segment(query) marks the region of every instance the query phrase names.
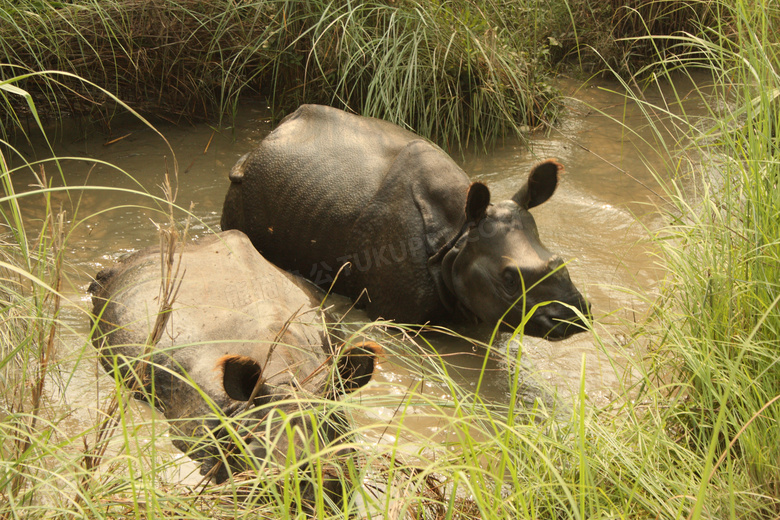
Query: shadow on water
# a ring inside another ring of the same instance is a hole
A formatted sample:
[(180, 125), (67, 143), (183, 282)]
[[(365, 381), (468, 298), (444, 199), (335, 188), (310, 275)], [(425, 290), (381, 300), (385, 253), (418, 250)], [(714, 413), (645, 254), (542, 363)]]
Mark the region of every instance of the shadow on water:
[[(509, 198), (523, 181), (531, 166), (544, 158), (555, 157), (567, 168), (561, 184), (551, 201), (533, 210), (543, 243), (569, 261), (570, 276), (591, 302), (603, 348), (587, 332), (556, 343), (534, 338), (511, 339), (511, 332), (501, 332), (491, 348), (503, 354), (485, 360), (483, 347), (463, 339), (437, 334), (424, 337), (445, 361), (445, 368), (466, 389), (478, 388), (484, 399), (507, 402), (514, 360), (520, 360), (526, 390), (517, 398), (527, 403), (540, 396), (566, 402), (579, 387), (584, 362), (585, 392), (592, 403), (603, 406), (620, 393), (624, 373), (621, 360), (642, 359), (642, 346), (627, 341), (633, 324), (641, 320), (661, 274), (646, 239), (644, 226), (655, 227), (653, 208), (662, 201), (656, 196), (653, 169), (662, 176), (669, 160), (658, 145), (644, 113), (621, 95), (617, 84), (597, 80), (585, 86), (563, 78), (558, 85), (568, 98), (569, 111), (557, 128), (532, 137), (529, 148), (518, 142), (506, 142), (487, 155), (468, 155), (460, 160), (470, 177), (488, 184), (495, 200)], [(113, 383), (94, 383), (104, 379), (96, 363), (80, 359), (88, 329), (85, 311), (90, 305), (86, 290), (92, 276), (123, 253), (158, 243), (155, 222), (165, 222), (163, 214), (140, 208), (149, 205), (148, 199), (121, 191), (91, 190), (58, 197), (72, 219), (76, 202), (80, 223), (69, 238), (67, 258), (71, 265), (69, 296), (74, 304), (63, 313), (68, 328), (59, 352), (84, 365), (78, 372), (83, 379), (68, 385), (63, 404), (74, 409), (74, 422), (95, 407), (95, 388), (112, 389)], [(227, 175), (235, 161), (272, 129), (267, 108), (246, 104), (233, 128), (215, 130), (207, 125), (161, 128), (178, 159), (178, 204), (187, 208), (192, 201), (196, 221), (190, 232), (192, 239), (218, 229), (222, 203), (229, 184)], [(134, 122), (114, 131), (114, 136), (81, 136), (75, 131), (65, 133), (56, 147), (57, 155), (93, 157), (96, 163), (62, 162), (69, 186), (94, 185), (138, 190), (139, 185), (158, 197), (166, 170), (174, 171), (169, 149), (158, 135)], [(413, 355), (386, 359), (375, 378), (380, 383), (363, 391), (387, 394), (389, 406), (374, 409), (372, 418), (390, 421), (397, 410), (391, 405), (394, 396), (400, 399), (413, 388), (446, 402), (450, 391), (433, 377), (424, 381), (405, 364), (425, 359), (431, 348), (419, 339)], [(438, 421), (427, 417), (423, 407), (405, 424), (437, 436)], [(489, 326), (457, 328), (456, 332), (487, 343), (493, 330)], [(37, 181), (32, 175), (20, 174), (14, 179), (20, 192)], [(41, 219), (41, 205), (31, 199), (24, 209), (28, 217)], [(363, 321), (359, 311), (348, 316), (350, 321)], [(686, 107), (687, 115), (695, 117), (697, 107)], [(127, 175), (103, 163), (119, 166)], [(484, 365), (486, 377), (478, 379)]]

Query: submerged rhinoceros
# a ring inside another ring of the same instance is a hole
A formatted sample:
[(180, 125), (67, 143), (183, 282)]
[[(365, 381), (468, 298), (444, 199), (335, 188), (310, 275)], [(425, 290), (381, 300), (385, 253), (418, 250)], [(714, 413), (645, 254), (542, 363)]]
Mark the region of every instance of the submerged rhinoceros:
[(490, 192), (483, 183), (470, 183), (466, 174), (446, 153), (425, 139), (385, 121), (357, 116), (327, 106), (304, 105), (287, 117), (253, 151), (243, 156), (230, 172), (231, 185), (223, 206), (222, 229), (242, 229), (266, 258), (287, 270), (299, 273), (318, 284), (329, 284), (343, 264), (350, 262), (349, 272), (340, 272), (334, 290), (355, 298), (366, 290), (368, 315), (410, 323), (456, 319), (480, 320), (493, 324), (500, 320), (513, 327), (522, 323), (525, 313), (539, 303), (555, 302), (538, 308), (524, 326), (525, 334), (553, 339), (563, 338), (582, 330), (580, 318), (568, 305), (587, 315), (590, 307), (571, 280), (561, 258), (548, 251), (541, 243), (534, 219), (528, 210), (546, 201), (555, 192), (562, 167), (552, 159), (537, 165), (513, 199), (490, 204)]
[[(339, 353), (332, 352), (319, 307), (320, 295), (309, 283), (282, 271), (263, 259), (242, 232), (228, 231), (182, 246), (180, 283), (161, 338), (144, 359), (145, 345), (157, 318), (162, 274), (159, 247), (143, 250), (121, 259), (114, 267), (101, 271), (89, 289), (93, 298), (96, 331), (94, 341), (105, 369), (131, 385), (145, 369), (147, 378), (134, 389), (164, 412), (174, 431), (174, 445), (202, 463), (201, 473), (209, 472), (220, 482), (233, 472), (253, 467), (290, 464), (288, 430), (293, 432), (292, 452), (301, 460), (315, 444), (321, 448), (343, 434), (343, 417), (337, 413), (326, 414), (320, 404), (315, 428), (312, 403), (334, 398), (343, 390), (353, 390), (367, 383), (372, 376), (378, 345), (362, 343)], [(324, 478), (326, 491), (335, 500), (341, 496), (342, 487), (338, 480)], [(244, 439), (247, 457), (236, 452), (236, 436)], [(306, 485), (305, 497), (311, 499), (314, 489)], [(330, 369), (334, 359), (338, 359), (336, 373)], [(284, 428), (284, 415), (291, 430)]]

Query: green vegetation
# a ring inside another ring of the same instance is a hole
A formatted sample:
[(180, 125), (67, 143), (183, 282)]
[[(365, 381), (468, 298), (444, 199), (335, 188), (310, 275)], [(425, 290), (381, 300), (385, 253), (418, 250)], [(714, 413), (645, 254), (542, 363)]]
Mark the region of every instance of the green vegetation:
[[(638, 3), (625, 34), (639, 36), (642, 27), (657, 28), (652, 12), (671, 22), (662, 35), (624, 42), (633, 49), (659, 49), (665, 54), (637, 73), (630, 85), (696, 69), (710, 70), (714, 88), (696, 91), (712, 113), (705, 121), (672, 116), (686, 149), (658, 139), (677, 163), (681, 180), (666, 183), (665, 228), (652, 232), (668, 274), (664, 290), (635, 339), (651, 345), (651, 356), (636, 366), (642, 381), (608, 409), (590, 409), (582, 391), (571, 413), (482, 400), (470, 387), (461, 387), (423, 343), (418, 349), (401, 330), (370, 324), (355, 333), (380, 339), (387, 350), (409, 360), (410, 369), (451, 389), (448, 399), (412, 389), (401, 400), (377, 392), (344, 400), (337, 408), (355, 420), (355, 437), (344, 441), (359, 452), (354, 464), (344, 470), (357, 485), (356, 495), (389, 518), (647, 518), (776, 518), (780, 513), (780, 343), (780, 213), (778, 139), (780, 83), (778, 5), (768, 0), (676, 3), (701, 17), (685, 17), (668, 2)], [(147, 2), (64, 3), (21, 1), (2, 3), (0, 37), (5, 55), (0, 82), (5, 137), (44, 129), (38, 111), (127, 110), (113, 94), (126, 95), (137, 106), (160, 97), (149, 85), (167, 85), (180, 113), (235, 110), (242, 91), (265, 88), (292, 103), (318, 96), (419, 125), (442, 124), (465, 113), (466, 129), (429, 128), (430, 134), (455, 143), (537, 121), (528, 108), (546, 103), (538, 70), (498, 66), (508, 57), (492, 53), (513, 38), (529, 38), (539, 51), (519, 57), (525, 65), (551, 48), (539, 43), (552, 34), (536, 29), (517, 36), (517, 23), (537, 15), (547, 28), (616, 8), (593, 2), (546, 4), (556, 8), (534, 16), (525, 3), (444, 3), (440, 9), (416, 9), (414, 2), (371, 4), (351, 15), (329, 4), (281, 3), (283, 18), (249, 3), (232, 2), (234, 13), (215, 2), (181, 2), (182, 14), (202, 9), (211, 14), (160, 21), (164, 13)], [(59, 396), (77, 381), (77, 367), (95, 359), (88, 337), (73, 358), (57, 355), (58, 336), (70, 332), (64, 319), (68, 234), (85, 219), (59, 214), (48, 174), (67, 178), (56, 160), (29, 164), (6, 137), (0, 144), (0, 215), (0, 518), (137, 518), (302, 518), (295, 466), (214, 486), (160, 485), (178, 461), (154, 442), (166, 427), (159, 419), (134, 412), (119, 381), (90, 424), (74, 432), (69, 420), (75, 412)], [(409, 101), (418, 81), (388, 62), (380, 75), (375, 69), (373, 29), (360, 32), (367, 19), (393, 33), (395, 47), (382, 55), (408, 67), (418, 57), (433, 92), (446, 92), (428, 103), (429, 90)], [(171, 54), (167, 67), (144, 70), (146, 47), (123, 35), (154, 23), (171, 30), (170, 40), (149, 47)], [(432, 441), (406, 423), (422, 405), (447, 428), (448, 442)], [(28, 169), (37, 174), (39, 187), (23, 194), (15, 191), (12, 177)], [(179, 52), (193, 46), (182, 34), (204, 39), (211, 55), (192, 61)], [(508, 385), (517, 395), (520, 361), (504, 353)], [(504, 89), (500, 103), (465, 94), (477, 77), (486, 93)], [(250, 29), (237, 41), (225, 27), (229, 16), (238, 16)], [(398, 410), (391, 423), (371, 416), (371, 411), (392, 401)], [(44, 221), (29, 221), (23, 209), (30, 201), (47, 207)], [(462, 24), (464, 33), (446, 32), (427, 22), (437, 17)], [(528, 80), (537, 94), (520, 103), (512, 92)], [(321, 501), (313, 506), (318, 518), (345, 518)], [(495, 29), (479, 22), (501, 12), (514, 14)], [(632, 101), (647, 106), (649, 125), (665, 106), (648, 106), (636, 90)], [(577, 27), (577, 42), (609, 24), (603, 17), (598, 27)], [(101, 89), (50, 68), (87, 74)], [(93, 29), (65, 30), (77, 18), (91, 21)], [(377, 446), (359, 441), (381, 435), (397, 441)], [(124, 8), (146, 17), (140, 25), (128, 14), (104, 16)], [(22, 36), (28, 45), (11, 44), (8, 30)], [(150, 205), (165, 213), (169, 207), (147, 194)], [(268, 48), (273, 61), (263, 65), (257, 55)], [(64, 188), (76, 205), (81, 188)], [(405, 491), (384, 494), (375, 490), (387, 485)], [(314, 17), (323, 22), (296, 28)], [(683, 93), (666, 104), (682, 103)]]
[[(551, 65), (563, 58), (591, 68), (600, 67), (603, 59), (629, 71), (668, 47), (666, 43), (635, 39), (648, 34), (672, 34), (708, 24), (719, 15), (709, 1), (608, 2), (553, 0), (482, 0), (371, 2), (301, 2), (285, 0), (211, 1), (80, 0), (66, 3), (35, 0), (0, 1), (0, 56), (0, 80), (43, 71), (62, 71), (75, 76), (30, 75), (19, 85), (33, 96), (40, 113), (81, 115), (108, 128), (117, 110), (109, 95), (85, 87), (81, 77), (124, 100), (138, 112), (172, 121), (231, 117), (246, 97), (266, 99), (280, 117), (304, 102), (329, 104), (402, 124), (453, 149), (484, 143), (553, 122), (559, 108), (549, 82)], [(10, 99), (3, 99), (0, 122), (10, 127), (9, 113), (24, 114), (24, 105), (7, 110)]]
[[(629, 76), (645, 65), (652, 64), (661, 57), (691, 50), (680, 48), (680, 34), (700, 34), (701, 28), (712, 27), (718, 24), (728, 24), (733, 13), (727, 3), (707, 0), (583, 0), (565, 2), (571, 18), (553, 29), (552, 33), (562, 49), (581, 66), (589, 70), (602, 70), (606, 63), (612, 72)], [(552, 19), (561, 23), (562, 17)]]
[[(670, 225), (656, 236), (670, 274), (664, 297), (659, 303), (654, 334), (659, 344), (660, 361), (675, 369), (674, 430), (678, 441), (704, 457), (693, 513), (723, 517), (776, 517), (780, 508), (780, 434), (778, 430), (780, 389), (780, 342), (780, 198), (777, 187), (780, 171), (777, 128), (779, 114), (777, 99), (780, 92), (780, 62), (778, 58), (778, 5), (768, 2), (737, 2), (730, 14), (730, 26), (712, 27), (705, 32), (706, 39), (691, 35), (679, 44), (694, 51), (664, 62), (667, 71), (699, 67), (712, 72), (717, 104), (710, 102), (711, 117), (701, 124), (685, 128), (698, 164), (680, 165), (681, 170), (690, 170), (697, 189), (687, 193), (678, 182), (668, 185)], [(713, 501), (706, 510), (707, 496)]]
[[(235, 113), (242, 97), (263, 95), (282, 114), (305, 102), (326, 103), (411, 126), (420, 133), (455, 147), (473, 141), (488, 141), (552, 119), (551, 93), (536, 63), (544, 51), (527, 31), (516, 31), (517, 18), (502, 16), (501, 6), (486, 2), (346, 2), (266, 0), (246, 1), (127, 1), (83, 0), (71, 3), (4, 0), (0, 5), (0, 61), (15, 67), (2, 69), (0, 79), (33, 71), (57, 70), (71, 73), (104, 87), (142, 113), (161, 115), (170, 120), (218, 117)], [(109, 125), (115, 110), (109, 98), (85, 89), (76, 79), (37, 76), (24, 80), (21, 86), (36, 97), (36, 105), (55, 107), (57, 113), (83, 114)], [(528, 9), (523, 9), (523, 20), (529, 17)]]

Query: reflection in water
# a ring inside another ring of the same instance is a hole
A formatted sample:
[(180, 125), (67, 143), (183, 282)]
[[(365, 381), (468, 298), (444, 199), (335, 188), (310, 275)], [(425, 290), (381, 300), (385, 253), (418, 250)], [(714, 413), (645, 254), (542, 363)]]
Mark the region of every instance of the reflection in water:
[[(437, 334), (425, 338), (445, 361), (444, 367), (466, 389), (477, 390), (488, 401), (506, 402), (516, 363), (519, 358), (526, 384), (518, 400), (528, 402), (541, 395), (546, 399), (554, 393), (563, 403), (578, 389), (584, 365), (586, 395), (595, 404), (605, 404), (620, 392), (622, 373), (620, 360), (642, 357), (635, 344), (624, 348), (622, 337), (645, 310), (659, 273), (641, 227), (655, 225), (649, 214), (659, 199), (653, 194), (656, 184), (650, 168), (663, 172), (665, 157), (658, 153), (644, 114), (607, 84), (584, 87), (562, 80), (561, 89), (571, 95), (568, 116), (547, 135), (534, 135), (528, 148), (521, 143), (506, 142), (488, 155), (467, 155), (462, 161), (464, 169), (474, 178), (489, 184), (494, 201), (512, 196), (535, 162), (554, 156), (567, 168), (561, 184), (552, 200), (533, 210), (543, 240), (549, 249), (569, 260), (570, 276), (592, 303), (601, 346), (587, 332), (557, 343), (533, 338), (511, 340), (510, 332), (501, 332), (491, 348), (502, 354), (485, 360), (484, 350), (467, 341)], [(84, 345), (88, 325), (85, 312), (89, 305), (86, 290), (90, 277), (124, 253), (157, 243), (156, 222), (165, 222), (165, 206), (160, 201), (165, 174), (177, 171), (170, 151), (159, 135), (133, 121), (117, 133), (128, 136), (118, 140), (96, 136), (70, 140), (65, 135), (55, 151), (60, 156), (89, 156), (94, 162), (62, 161), (62, 169), (72, 191), (55, 197), (75, 227), (68, 241), (71, 285), (66, 294), (72, 303), (63, 317), (70, 328), (60, 354), (79, 361), (79, 380), (68, 385), (67, 402), (87, 422), (94, 406), (94, 388), (107, 392), (112, 386), (82, 354), (93, 355), (90, 347)], [(186, 209), (193, 202), (191, 236), (197, 237), (217, 229), (231, 166), (271, 129), (264, 107), (245, 106), (235, 126), (216, 133), (209, 125), (161, 128), (178, 159), (177, 204)], [(451, 391), (434, 377), (422, 381), (401, 357), (385, 361), (375, 379), (381, 383), (363, 391), (387, 396), (387, 407), (374, 407), (367, 421), (389, 422), (398, 412), (394, 405), (410, 390), (422, 391), (433, 402), (448, 403)], [(404, 409), (406, 423), (432, 438), (445, 435), (430, 408)], [(455, 330), (486, 344), (493, 329), (485, 326)], [(38, 182), (32, 173), (17, 173), (14, 179), (19, 192)], [(28, 219), (41, 219), (42, 203), (31, 198), (24, 208)], [(432, 348), (422, 344), (409, 359), (416, 364)], [(57, 185), (56, 167), (47, 165), (47, 176)], [(111, 186), (111, 190), (78, 190), (86, 185)], [(387, 428), (376, 436), (385, 440), (393, 436)], [(360, 311), (355, 311), (349, 319), (361, 320)], [(178, 211), (177, 218), (184, 220), (185, 211)], [(485, 378), (478, 378), (485, 366)]]

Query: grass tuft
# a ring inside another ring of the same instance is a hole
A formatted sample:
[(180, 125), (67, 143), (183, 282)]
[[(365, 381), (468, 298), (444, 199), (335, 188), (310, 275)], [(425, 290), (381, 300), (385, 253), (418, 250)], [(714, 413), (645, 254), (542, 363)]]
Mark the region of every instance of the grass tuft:
[[(62, 70), (104, 87), (111, 95), (87, 89), (81, 81), (33, 74), (20, 85), (33, 96), (37, 107), (59, 115), (82, 115), (109, 128), (117, 109), (110, 96), (118, 96), (139, 112), (174, 121), (221, 118), (237, 113), (241, 98), (265, 96), (281, 116), (305, 102), (323, 103), (402, 123), (435, 140), (455, 148), (471, 143), (481, 144), (506, 135), (515, 135), (554, 118), (553, 94), (538, 66), (539, 42), (519, 35), (492, 2), (345, 2), (270, 0), (201, 2), (193, 0), (117, 1), (89, 0), (61, 3), (24, 0), (4, 3), (0, 15), (0, 61), (10, 67), (0, 69), (0, 80), (30, 72)], [(17, 104), (11, 112), (25, 117), (25, 107)]]

